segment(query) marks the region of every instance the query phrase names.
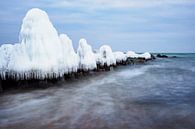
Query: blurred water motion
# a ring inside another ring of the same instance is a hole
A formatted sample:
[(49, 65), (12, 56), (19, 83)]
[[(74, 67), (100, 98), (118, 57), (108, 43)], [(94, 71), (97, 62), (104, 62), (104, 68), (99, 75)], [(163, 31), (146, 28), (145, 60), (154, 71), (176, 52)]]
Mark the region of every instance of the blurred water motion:
[(129, 66), (122, 67), (109, 72), (103, 72), (95, 76), (85, 77), (77, 81), (58, 84), (58, 86), (40, 90), (35, 90), (26, 92), (10, 93), (0, 96), (0, 129), (21, 129), (25, 128), (42, 129), (109, 129), (195, 129), (195, 65), (194, 55), (193, 57), (185, 56), (181, 58), (167, 59), (158, 59), (145, 65)]

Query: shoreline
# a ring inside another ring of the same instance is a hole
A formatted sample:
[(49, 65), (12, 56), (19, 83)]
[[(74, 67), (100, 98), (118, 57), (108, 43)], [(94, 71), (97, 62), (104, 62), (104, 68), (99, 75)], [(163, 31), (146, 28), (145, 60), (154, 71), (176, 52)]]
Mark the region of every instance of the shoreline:
[(97, 69), (93, 70), (90, 70), (86, 71), (82, 69), (80, 69), (76, 72), (73, 72), (68, 74), (64, 74), (63, 77), (40, 79), (32, 78), (35, 76), (33, 76), (29, 79), (17, 79), (12, 77), (14, 76), (9, 76), (9, 75), (8, 71), (7, 74), (4, 76), (7, 78), (3, 79), (0, 75), (0, 92), (3, 93), (12, 90), (23, 89), (21, 90), (30, 89), (43, 89), (51, 87), (55, 84), (62, 81), (70, 81), (75, 79), (79, 79), (85, 76), (94, 75), (94, 74), (103, 72), (110, 71), (120, 66), (133, 65), (144, 65), (146, 62), (154, 60), (154, 58), (149, 59), (149, 60), (142, 58), (127, 58), (127, 60), (126, 61), (118, 62), (114, 65), (107, 66), (106, 63), (103, 67), (99, 64), (97, 64)]

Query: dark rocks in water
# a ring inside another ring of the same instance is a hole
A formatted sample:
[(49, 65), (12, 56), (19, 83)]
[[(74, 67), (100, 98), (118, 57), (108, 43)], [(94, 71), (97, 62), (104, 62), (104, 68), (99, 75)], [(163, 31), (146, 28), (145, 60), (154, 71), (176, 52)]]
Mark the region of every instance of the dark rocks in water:
[(136, 61), (136, 63), (143, 63), (147, 61), (145, 58), (139, 57), (138, 57)]
[(151, 59), (153, 60), (157, 58), (152, 54), (151, 53)]
[(96, 72), (103, 71), (108, 71), (112, 70), (112, 69), (117, 67), (117, 65), (121, 65), (123, 64), (112, 65), (108, 66), (106, 63), (102, 64), (101, 63), (97, 63), (97, 69), (95, 70)]
[(148, 61), (148, 60), (152, 60), (151, 59), (147, 59), (139, 57), (138, 58), (134, 58), (128, 57), (127, 59), (127, 63), (125, 64), (142, 64)]
[(177, 56), (171, 56), (171, 58), (177, 58)]
[(2, 85), (2, 80), (0, 78), (0, 92), (4, 91), (3, 90)]
[(127, 64), (134, 64), (136, 58), (134, 58), (128, 57), (127, 60)]
[(161, 58), (177, 58), (177, 56), (169, 56), (162, 54), (157, 54), (156, 57)]
[(103, 66), (101, 63), (97, 63), (97, 70), (95, 71), (105, 71), (106, 69), (106, 65), (104, 64)]
[(127, 59), (126, 61), (122, 61), (118, 62), (117, 60), (116, 65), (127, 65)]
[(163, 54), (157, 54), (157, 56), (155, 57), (162, 58), (168, 58), (168, 56)]

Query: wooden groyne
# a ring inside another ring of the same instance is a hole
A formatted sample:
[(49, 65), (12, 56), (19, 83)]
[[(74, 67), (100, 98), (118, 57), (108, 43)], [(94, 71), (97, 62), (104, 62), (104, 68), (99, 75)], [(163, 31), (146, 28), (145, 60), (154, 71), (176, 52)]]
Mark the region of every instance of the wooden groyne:
[(10, 76), (9, 72), (6, 72), (4, 76), (4, 80), (2, 76), (0, 76), (0, 91), (6, 91), (12, 89), (16, 89), (33, 88), (44, 88), (49, 87), (61, 80), (70, 80), (74, 78), (79, 78), (79, 77), (88, 75), (92, 73), (93, 74), (94, 72), (109, 71), (113, 69), (117, 68), (117, 66), (134, 65), (139, 64), (143, 64), (147, 62), (156, 59), (154, 58), (149, 59), (141, 58), (132, 58), (128, 57), (125, 61), (116, 62), (116, 63), (117, 64), (108, 66), (107, 64), (102, 65), (102, 64), (97, 63), (97, 68), (93, 70), (88, 70), (78, 69), (77, 72), (67, 73), (69, 74), (64, 74), (63, 77), (59, 77), (54, 73), (53, 72), (53, 77), (50, 76), (50, 77), (44, 79), (40, 79), (36, 78), (36, 74), (35, 73), (31, 73), (31, 77), (27, 79), (26, 80), (25, 74), (20, 76), (23, 76), (18, 78), (15, 77), (19, 75), (15, 75), (18, 73), (12, 73)]

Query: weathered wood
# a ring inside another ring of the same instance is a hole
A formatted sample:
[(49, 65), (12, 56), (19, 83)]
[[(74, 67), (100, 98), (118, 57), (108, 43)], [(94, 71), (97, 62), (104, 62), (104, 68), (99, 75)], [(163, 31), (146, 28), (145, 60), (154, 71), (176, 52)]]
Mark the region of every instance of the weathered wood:
[(2, 85), (2, 80), (0, 78), (0, 92), (4, 91), (3, 90)]
[(97, 63), (97, 69), (91, 70), (82, 69), (78, 69), (77, 72), (75, 72), (64, 74), (64, 76), (63, 77), (59, 77), (57, 74), (53, 73), (52, 72), (52, 76), (49, 76), (49, 73), (46, 77), (46, 79), (38, 79), (36, 75), (36, 72), (32, 72), (30, 78), (28, 78), (24, 75), (17, 75), (23, 78), (19, 79), (15, 76), (17, 76), (16, 72), (9, 75), (9, 73), (7, 73), (5, 74), (5, 78), (0, 77), (0, 92), (5, 91), (10, 89), (30, 87), (35, 88), (43, 88), (47, 87), (51, 84), (55, 84), (56, 83), (60, 80), (69, 80), (75, 78), (77, 79), (82, 76), (89, 76), (89, 74), (94, 72), (109, 71), (116, 68), (118, 67), (116, 66), (125, 65), (143, 64), (148, 61), (156, 58), (148, 59), (148, 60), (144, 58), (132, 58), (128, 57), (126, 61), (121, 61), (116, 63), (116, 64), (108, 66), (106, 63), (103, 65), (99, 63)]

